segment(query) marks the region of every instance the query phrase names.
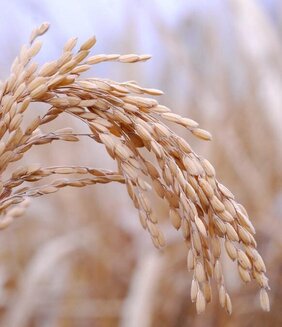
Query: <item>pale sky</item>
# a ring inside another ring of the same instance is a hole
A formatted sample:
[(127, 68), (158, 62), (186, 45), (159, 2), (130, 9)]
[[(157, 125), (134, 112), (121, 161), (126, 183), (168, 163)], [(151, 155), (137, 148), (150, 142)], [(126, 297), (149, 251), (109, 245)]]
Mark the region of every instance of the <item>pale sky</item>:
[[(91, 35), (96, 35), (98, 41), (95, 49), (98, 53), (133, 52), (149, 53), (158, 58), (162, 57), (162, 48), (158, 36), (154, 31), (154, 15), (158, 15), (165, 24), (172, 27), (180, 21), (200, 12), (204, 15), (212, 15), (219, 25), (222, 32), (227, 29), (222, 27), (226, 20), (226, 5), (227, 1), (223, 0), (144, 0), (43, 0), (14, 0), (12, 1), (5, 1), (5, 5), (1, 7), (0, 18), (0, 46), (2, 50), (0, 54), (0, 78), (8, 74), (9, 64), (18, 52), (21, 45), (28, 40), (29, 33), (36, 26), (45, 21), (51, 22), (51, 29), (44, 38), (44, 49), (38, 58), (39, 62), (51, 60), (58, 56), (64, 43), (69, 37), (78, 36), (82, 42)], [(278, 6), (279, 0), (258, 0), (267, 7), (272, 16)], [(157, 69), (158, 61), (154, 62), (154, 68)], [(150, 64), (146, 67), (150, 69)]]

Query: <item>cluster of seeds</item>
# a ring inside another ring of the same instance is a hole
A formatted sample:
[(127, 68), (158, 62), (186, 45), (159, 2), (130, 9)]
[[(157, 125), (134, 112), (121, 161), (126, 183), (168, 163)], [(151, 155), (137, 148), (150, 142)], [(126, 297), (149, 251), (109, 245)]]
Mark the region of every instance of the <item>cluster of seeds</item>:
[[(221, 256), (223, 250), (237, 265), (239, 274), (243, 282), (248, 282), (253, 279), (261, 286), (260, 299), (263, 310), (269, 311), (269, 302), (267, 293), (268, 283), (264, 262), (256, 249), (255, 230), (243, 206), (237, 203), (232, 193), (224, 186), (217, 181), (215, 171), (210, 162), (196, 154), (185, 140), (177, 135), (167, 126), (166, 122), (173, 122), (186, 128), (195, 136), (203, 140), (211, 140), (211, 134), (198, 127), (198, 123), (193, 120), (179, 116), (153, 99), (144, 97), (144, 93), (153, 96), (163, 94), (159, 90), (141, 87), (133, 81), (118, 83), (110, 80), (94, 78), (80, 79), (80, 74), (88, 70), (92, 65), (106, 61), (118, 61), (124, 63), (140, 62), (149, 59), (149, 55), (102, 55), (88, 56), (96, 41), (94, 37), (82, 44), (77, 52), (73, 52), (78, 39), (72, 38), (65, 44), (61, 57), (40, 67), (31, 59), (40, 51), (41, 43), (37, 38), (48, 30), (48, 24), (43, 24), (33, 32), (28, 46), (24, 46), (12, 65), (10, 77), (0, 85), (0, 169), (2, 174), (10, 163), (20, 160), (32, 146), (51, 143), (56, 140), (71, 142), (79, 141), (80, 137), (86, 136), (104, 145), (108, 153), (117, 162), (117, 172), (112, 172), (101, 169), (68, 166), (60, 167), (42, 167), (35, 165), (17, 168), (8, 179), (0, 181), (0, 211), (1, 215), (0, 228), (5, 228), (17, 217), (22, 215), (27, 205), (27, 199), (55, 192), (66, 186), (81, 187), (92, 184), (114, 182), (125, 183), (128, 193), (139, 213), (141, 224), (149, 233), (155, 246), (159, 248), (165, 246), (165, 239), (158, 225), (158, 217), (154, 214), (149, 199), (152, 191), (169, 204), (171, 224), (182, 233), (188, 248), (187, 265), (189, 271), (193, 271), (193, 279), (191, 287), (191, 300), (196, 303), (197, 312), (202, 313), (212, 297), (211, 282), (213, 278), (217, 284), (220, 304), (231, 314), (232, 308), (231, 301), (226, 289), (222, 271)], [(78, 134), (68, 127), (45, 134), (41, 132), (40, 127), (55, 119), (62, 113), (66, 113), (84, 122), (88, 128), (87, 134)], [(49, 104), (49, 108), (43, 116), (37, 116), (23, 129), (22, 124), (23, 117), (31, 102), (39, 102)], [(40, 184), (46, 176), (72, 175), (72, 178), (61, 177), (46, 184)]]

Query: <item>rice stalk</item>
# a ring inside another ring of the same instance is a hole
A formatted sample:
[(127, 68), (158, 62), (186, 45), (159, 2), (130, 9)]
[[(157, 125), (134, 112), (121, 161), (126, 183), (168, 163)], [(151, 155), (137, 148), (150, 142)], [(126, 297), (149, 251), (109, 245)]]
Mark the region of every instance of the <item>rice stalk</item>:
[[(132, 81), (120, 83), (107, 79), (93, 78), (81, 79), (80, 75), (96, 64), (107, 61), (115, 61), (123, 63), (134, 63), (149, 60), (149, 55), (88, 55), (97, 40), (93, 37), (82, 44), (77, 52), (73, 50), (77, 42), (74, 37), (65, 44), (61, 57), (40, 67), (32, 59), (40, 51), (41, 43), (37, 38), (48, 30), (49, 26), (46, 22), (32, 32), (29, 45), (23, 46), (18, 57), (13, 62), (9, 78), (0, 87), (1, 110), (0, 115), (0, 172), (4, 174), (11, 163), (21, 160), (33, 146), (48, 144), (54, 141), (77, 142), (83, 137), (88, 137), (103, 145), (110, 156), (117, 163), (117, 172), (82, 166), (62, 166), (42, 167), (38, 165), (18, 166), (6, 179), (1, 179), (0, 211), (1, 215), (0, 228), (7, 228), (15, 219), (22, 216), (30, 199), (53, 193), (67, 186), (78, 187), (101, 183), (117, 182), (125, 184), (129, 195), (139, 213), (140, 221), (144, 229), (150, 234), (153, 244), (158, 248), (165, 246), (165, 238), (158, 226), (159, 219), (152, 210), (151, 193), (154, 192), (169, 205), (171, 224), (181, 232), (188, 249), (187, 260), (188, 270), (193, 272), (193, 280), (191, 288), (191, 300), (196, 303), (196, 309), (198, 313), (205, 311), (206, 306), (211, 300), (211, 283), (214, 278), (217, 285), (220, 305), (231, 315), (232, 305), (225, 284), (221, 261), (221, 255), (224, 250), (233, 262), (237, 263), (239, 275), (244, 283), (253, 279), (259, 284), (261, 305), (264, 310), (269, 311), (269, 302), (267, 292), (269, 288), (265, 265), (260, 255), (256, 249), (255, 230), (244, 207), (236, 201), (234, 195), (216, 179), (216, 172), (211, 163), (194, 152), (189, 143), (170, 129), (167, 124), (172, 122), (186, 128), (193, 135), (202, 140), (211, 140), (211, 134), (200, 127), (194, 120), (181, 117), (156, 101), (142, 95), (157, 96), (163, 93), (159, 90), (142, 87)], [(68, 127), (43, 134), (41, 127), (56, 119), (64, 112), (83, 122), (87, 128), (87, 132), (81, 135)], [(26, 128), (23, 124), (23, 119), (31, 103), (44, 103), (50, 106), (43, 116), (36, 115)], [(44, 177), (55, 178), (50, 182), (44, 183)], [(149, 152), (153, 159), (148, 159)], [(61, 177), (68, 174), (72, 177)]]

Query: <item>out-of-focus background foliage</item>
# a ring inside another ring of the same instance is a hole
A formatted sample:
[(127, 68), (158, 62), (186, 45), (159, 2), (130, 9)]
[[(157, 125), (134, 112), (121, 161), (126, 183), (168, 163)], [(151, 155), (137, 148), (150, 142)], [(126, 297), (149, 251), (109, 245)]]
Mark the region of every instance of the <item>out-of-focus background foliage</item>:
[[(39, 63), (53, 60), (59, 55), (66, 40), (77, 35), (83, 41), (94, 33), (98, 40), (94, 53), (150, 53), (154, 56), (150, 62), (131, 65), (108, 63), (96, 65), (91, 71), (91, 75), (110, 78), (120, 81), (134, 79), (144, 86), (159, 88), (166, 92), (160, 101), (182, 115), (195, 119), (214, 136), (212, 144), (193, 140), (191, 136), (179, 130), (193, 146), (196, 152), (208, 158), (216, 167), (218, 178), (231, 189), (248, 210), (257, 231), (258, 247), (266, 262), (270, 284), (271, 312), (267, 314), (260, 310), (256, 286), (241, 284), (234, 265), (226, 260), (224, 267), (235, 313), (230, 317), (220, 308), (216, 294), (204, 315), (197, 316), (189, 294), (191, 277), (186, 270), (186, 249), (181, 238), (168, 224), (167, 207), (158, 203), (154, 207), (163, 219), (163, 229), (169, 243), (162, 253), (155, 250), (148, 237), (139, 224), (137, 213), (128, 198), (124, 186), (117, 185), (97, 186), (84, 189), (69, 189), (33, 201), (26, 215), (0, 234), (0, 327), (107, 327), (120, 326), (124, 327), (241, 326), (282, 326), (282, 167), (282, 2), (278, 0), (184, 0), (180, 1), (114, 0), (77, 1), (63, 0), (13, 0), (1, 5), (0, 20), (0, 78), (5, 79), (9, 73), (10, 64), (34, 27), (45, 21), (51, 22), (51, 30), (43, 37), (44, 48), (37, 58)], [(115, 166), (100, 146), (86, 141), (78, 144), (54, 144), (33, 149), (25, 160), (43, 164), (86, 164), (91, 166), (111, 168)], [(67, 119), (56, 124), (78, 127), (73, 121)], [(35, 112), (42, 109), (35, 105), (31, 110)]]

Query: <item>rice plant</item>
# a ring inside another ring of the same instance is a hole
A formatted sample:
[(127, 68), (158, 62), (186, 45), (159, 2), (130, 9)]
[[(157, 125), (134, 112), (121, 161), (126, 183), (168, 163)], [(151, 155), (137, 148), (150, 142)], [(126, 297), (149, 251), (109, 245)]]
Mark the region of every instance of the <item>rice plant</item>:
[[(77, 42), (77, 38), (72, 38), (64, 45), (62, 55), (56, 60), (39, 67), (33, 59), (40, 50), (41, 42), (37, 39), (48, 30), (49, 25), (46, 22), (32, 32), (29, 45), (23, 46), (18, 57), (13, 61), (10, 77), (0, 85), (1, 110), (0, 133), (1, 200), (0, 207), (2, 217), (0, 223), (0, 229), (8, 227), (14, 220), (23, 215), (28, 204), (33, 198), (54, 193), (67, 186), (75, 187), (114, 182), (125, 184), (128, 193), (138, 211), (141, 224), (151, 237), (153, 244), (158, 248), (165, 247), (165, 239), (158, 225), (159, 218), (154, 212), (150, 199), (153, 192), (167, 203), (170, 209), (169, 218), (173, 227), (181, 232), (187, 248), (187, 267), (193, 274), (191, 289), (191, 299), (196, 305), (197, 313), (203, 312), (212, 298), (212, 279), (217, 285), (220, 305), (231, 315), (232, 305), (225, 283), (221, 262), (222, 252), (226, 252), (229, 258), (237, 263), (239, 275), (243, 282), (250, 282), (253, 278), (260, 287), (260, 302), (263, 309), (269, 312), (268, 280), (265, 274), (266, 268), (262, 258), (256, 249), (255, 229), (244, 207), (236, 201), (233, 193), (217, 180), (215, 170), (211, 163), (197, 154), (185, 139), (176, 134), (167, 124), (174, 123), (188, 130), (194, 136), (205, 141), (211, 141), (211, 134), (200, 127), (196, 121), (173, 113), (169, 108), (160, 104), (150, 96), (157, 96), (163, 94), (159, 90), (141, 87), (134, 81), (119, 83), (109, 79), (93, 78), (80, 78), (81, 74), (89, 70), (92, 66), (105, 61), (116, 61), (122, 63), (134, 63), (149, 60), (149, 55), (90, 55), (91, 48), (95, 45), (96, 39), (92, 37), (81, 45), (78, 51), (73, 52)], [(40, 165), (18, 166), (8, 175), (8, 165), (20, 161), (33, 146), (49, 144), (54, 141), (71, 142), (79, 142), (84, 136), (103, 145), (112, 159), (116, 162), (116, 171), (110, 171), (102, 168), (69, 165), (44, 167)], [(68, 127), (43, 133), (41, 127), (57, 119), (61, 114), (67, 114), (85, 124), (86, 131), (80, 134)], [(49, 106), (45, 114), (41, 116), (35, 114), (32, 120), (25, 124), (24, 119), (31, 103), (43, 103)]]

